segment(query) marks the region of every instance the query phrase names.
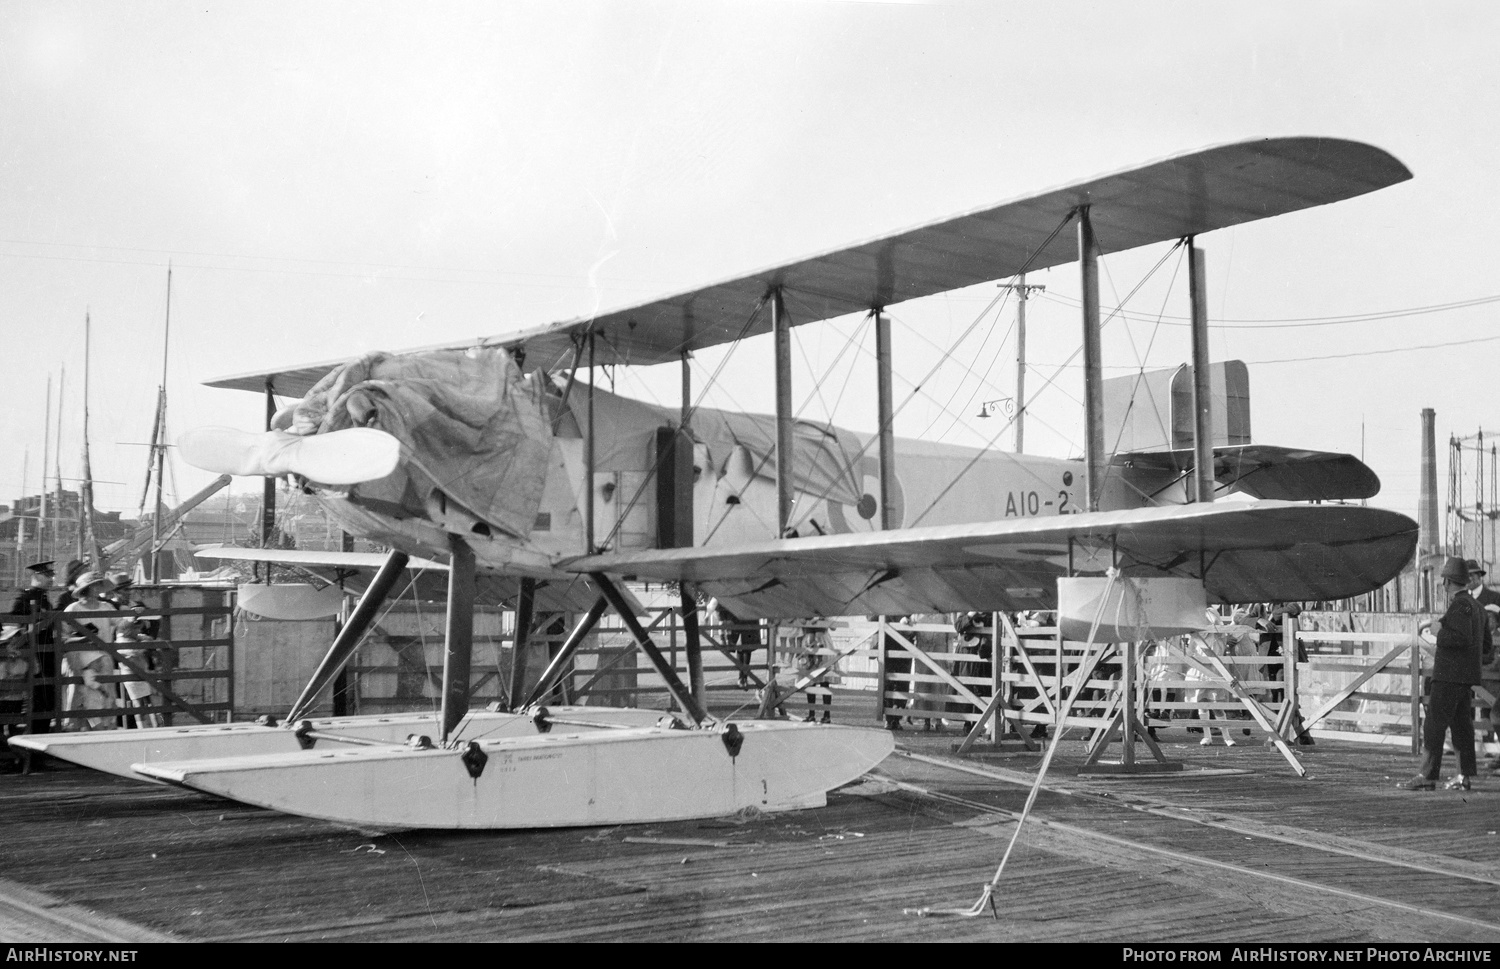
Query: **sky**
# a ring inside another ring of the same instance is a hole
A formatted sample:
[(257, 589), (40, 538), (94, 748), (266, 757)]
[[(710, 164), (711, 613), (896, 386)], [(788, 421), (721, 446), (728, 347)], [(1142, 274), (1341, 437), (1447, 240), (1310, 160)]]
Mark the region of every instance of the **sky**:
[[(1435, 408), (1438, 440), (1500, 427), (1493, 377), (1500, 369), (1493, 173), (1500, 170), (1500, 7), (1487, 3), (1095, 2), (904, 3), (767, 0), (708, 2), (138, 3), (23, 2), (0, 5), (0, 335), (9, 351), (0, 446), (0, 504), (37, 491), (61, 388), (61, 474), (70, 489), (81, 472), (85, 318), (91, 331), (89, 432), (98, 506), (134, 515), (140, 499), (163, 357), (169, 264), (171, 291), (166, 377), (170, 435), (204, 424), (260, 429), (264, 402), (253, 394), (202, 387), (210, 378), (385, 350), (478, 339), (672, 293), (949, 215), (1214, 144), (1265, 136), (1316, 135), (1363, 140), (1391, 152), (1415, 173), (1411, 181), (1358, 199), (1205, 235), (1212, 357), (1249, 363), (1255, 441), (1362, 454), (1384, 483), (1373, 503), (1416, 516), (1421, 409)], [(1013, 394), (1014, 308), (992, 284), (893, 308), (899, 435), (1009, 447), (1003, 420), (976, 418), (981, 403)], [(1102, 297), (1107, 309), (1135, 293), (1104, 334), (1107, 377), (1188, 361), (1186, 273), (1166, 244), (1104, 258)], [(1082, 449), (1076, 265), (1029, 276), (1047, 289), (1028, 304), (1028, 452), (1077, 457)], [(873, 336), (857, 317), (796, 329), (794, 398), (803, 417), (874, 429)], [(707, 406), (772, 411), (770, 342), (760, 339), (694, 359), (694, 386)], [(676, 406), (680, 376), (673, 365), (611, 374), (617, 391)], [(213, 477), (173, 461), (167, 500), (184, 497)]]

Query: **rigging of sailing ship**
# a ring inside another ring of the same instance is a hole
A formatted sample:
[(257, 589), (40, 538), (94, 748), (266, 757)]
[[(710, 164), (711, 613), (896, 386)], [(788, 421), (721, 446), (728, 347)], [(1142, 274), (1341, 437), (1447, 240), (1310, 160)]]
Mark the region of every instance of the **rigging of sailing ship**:
[(93, 569), (103, 568), (104, 555), (96, 533), (94, 514), (95, 505), (90, 457), (89, 426), (90, 357), (91, 326), (90, 315), (86, 310), (85, 325), (85, 355), (82, 436), (82, 478), (80, 486), (80, 508), (81, 524), (78, 535), (77, 558), (89, 562)]

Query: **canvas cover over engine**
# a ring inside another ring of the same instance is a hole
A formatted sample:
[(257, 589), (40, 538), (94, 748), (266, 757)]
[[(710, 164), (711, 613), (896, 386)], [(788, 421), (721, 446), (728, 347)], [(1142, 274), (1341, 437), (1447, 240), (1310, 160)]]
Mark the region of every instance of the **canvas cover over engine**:
[(350, 500), (398, 518), (420, 516), (434, 501), (460, 508), (487, 525), (523, 539), (531, 532), (543, 490), (552, 434), (539, 381), (526, 380), (505, 350), (477, 348), (405, 354), (369, 353), (328, 373), (297, 404), (277, 415), (276, 427), (300, 435), (326, 433), (352, 427), (373, 427), (391, 434), (401, 443), (402, 461), (389, 476), (350, 488)]

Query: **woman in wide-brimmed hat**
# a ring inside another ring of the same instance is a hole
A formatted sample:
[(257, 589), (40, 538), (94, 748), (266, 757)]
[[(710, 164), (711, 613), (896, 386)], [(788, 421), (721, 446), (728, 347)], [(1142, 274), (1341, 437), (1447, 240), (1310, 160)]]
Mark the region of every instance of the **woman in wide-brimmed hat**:
[[(100, 649), (90, 634), (100, 642), (111, 643), (114, 637), (114, 623), (106, 617), (68, 624), (67, 647), (63, 660), (63, 676), (81, 678), (83, 683), (68, 684), (64, 707), (65, 711), (114, 709), (117, 705), (114, 686), (97, 682), (97, 676), (114, 673), (115, 665), (110, 654)], [(101, 597), (114, 587), (110, 580), (101, 572), (89, 570), (80, 574), (71, 585), (74, 599), (64, 610), (65, 614), (118, 611), (116, 606)], [(64, 716), (63, 729), (89, 730), (110, 728), (116, 725), (115, 717), (76, 718)]]

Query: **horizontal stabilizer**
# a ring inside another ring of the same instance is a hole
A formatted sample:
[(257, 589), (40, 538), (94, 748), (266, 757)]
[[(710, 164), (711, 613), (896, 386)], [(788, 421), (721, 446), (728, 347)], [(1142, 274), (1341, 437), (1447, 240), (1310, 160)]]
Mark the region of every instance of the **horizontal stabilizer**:
[[(1379, 493), (1380, 481), (1374, 471), (1353, 455), (1261, 445), (1214, 448), (1215, 480), (1219, 494), (1242, 493), (1259, 499), (1289, 501), (1348, 501), (1370, 498)], [(1195, 467), (1193, 450), (1178, 450), (1120, 453), (1113, 456), (1112, 465), (1133, 471), (1172, 477), (1184, 475)]]

